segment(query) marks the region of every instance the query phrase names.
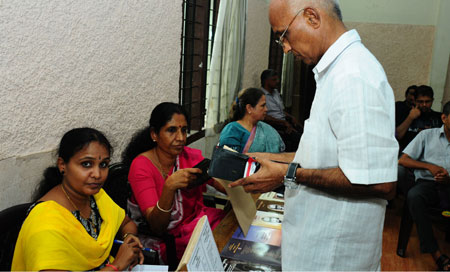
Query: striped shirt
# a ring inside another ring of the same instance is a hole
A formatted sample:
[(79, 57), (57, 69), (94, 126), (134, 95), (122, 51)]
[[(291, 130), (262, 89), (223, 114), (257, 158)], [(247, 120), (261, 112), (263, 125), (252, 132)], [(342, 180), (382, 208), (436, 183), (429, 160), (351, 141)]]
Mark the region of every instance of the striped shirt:
[[(352, 30), (343, 34), (326, 52), (313, 70), (317, 87), (309, 119), (305, 121), (304, 131), (294, 161), (299, 162), (302, 168), (315, 169), (340, 168), (351, 183), (365, 185), (397, 181), (397, 165), (398, 145), (394, 134), (395, 130), (394, 95), (381, 65), (371, 53), (364, 47), (356, 30)], [(375, 198), (363, 198), (357, 199), (333, 195), (300, 184), (299, 189), (285, 189), (285, 213), (282, 230), (282, 270), (380, 270), (381, 249), (386, 200)]]

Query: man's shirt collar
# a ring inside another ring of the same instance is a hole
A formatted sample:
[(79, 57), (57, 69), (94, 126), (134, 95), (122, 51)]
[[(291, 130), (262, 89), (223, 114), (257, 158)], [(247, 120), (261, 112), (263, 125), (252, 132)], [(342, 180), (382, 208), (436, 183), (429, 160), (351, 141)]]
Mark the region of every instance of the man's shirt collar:
[(346, 48), (350, 45), (355, 42), (360, 42), (361, 39), (358, 33), (355, 29), (353, 29), (346, 32), (339, 37), (327, 50), (313, 70), (315, 74), (319, 74), (329, 66)]
[(261, 89), (264, 93), (265, 95), (270, 94), (269, 91), (268, 91), (262, 87), (261, 88)]
[(266, 95), (270, 95), (272, 96), (277, 92), (279, 91), (277, 89), (274, 89), (272, 93), (271, 93), (267, 90), (262, 87), (261, 88), (261, 89), (264, 93)]

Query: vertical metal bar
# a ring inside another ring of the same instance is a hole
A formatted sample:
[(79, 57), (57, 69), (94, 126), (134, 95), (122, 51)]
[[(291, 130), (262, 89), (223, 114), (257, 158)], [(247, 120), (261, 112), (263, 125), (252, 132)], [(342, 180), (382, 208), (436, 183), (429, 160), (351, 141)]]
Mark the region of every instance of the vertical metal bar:
[(184, 62), (185, 34), (185, 28), (186, 4), (186, 0), (183, 0), (182, 5), (183, 18), (182, 19), (182, 34), (181, 39), (180, 66), (179, 87), (178, 102), (179, 104), (183, 104), (183, 99), (182, 94), (184, 91), (184, 83), (183, 85), (184, 79)]
[[(189, 113), (191, 117), (192, 115), (192, 97), (193, 87), (192, 89), (193, 81), (193, 72), (190, 72), (189, 75), (190, 90), (188, 94), (187, 95), (189, 98), (187, 102), (189, 103)], [(196, 37), (195, 28), (195, 20), (197, 12), (197, 0), (191, 0), (193, 1), (193, 5), (192, 10), (193, 10), (192, 17), (193, 23), (191, 23), (192, 34), (192, 38)], [(190, 58), (190, 70), (193, 71), (194, 69), (194, 56), (195, 40), (193, 40), (192, 43)], [(191, 118), (191, 122), (192, 124), (192, 120)]]
[(211, 4), (211, 0), (206, 0), (205, 11), (203, 25), (203, 38), (202, 66), (201, 87), (199, 99), (200, 99), (199, 104), (199, 115), (200, 125), (199, 130), (204, 124), (204, 118), (201, 118), (205, 110), (206, 83), (207, 81), (207, 72), (209, 41), (209, 36), (210, 26), (209, 22), (211, 11), (210, 13)]

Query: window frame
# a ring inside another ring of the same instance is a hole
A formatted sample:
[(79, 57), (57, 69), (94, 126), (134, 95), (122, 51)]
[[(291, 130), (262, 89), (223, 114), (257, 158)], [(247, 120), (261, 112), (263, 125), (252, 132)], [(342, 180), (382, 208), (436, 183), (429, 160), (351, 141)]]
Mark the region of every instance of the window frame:
[(186, 110), (190, 118), (189, 129), (189, 134), (192, 130), (196, 132), (203, 130), (206, 111), (205, 105), (206, 101), (207, 75), (209, 67), (217, 19), (220, 0), (183, 0), (182, 5), (183, 5), (180, 66), (179, 91), (179, 102)]

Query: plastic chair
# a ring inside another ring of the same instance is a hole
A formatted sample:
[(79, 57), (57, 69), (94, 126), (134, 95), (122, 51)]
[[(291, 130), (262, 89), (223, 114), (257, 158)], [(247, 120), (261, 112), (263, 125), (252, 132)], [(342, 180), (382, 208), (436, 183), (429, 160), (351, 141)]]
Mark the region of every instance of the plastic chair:
[(10, 271), (16, 243), (18, 235), (20, 231), (23, 221), (25, 220), (27, 211), (31, 204), (32, 203), (26, 203), (13, 206), (4, 210), (0, 212), (0, 271)]

